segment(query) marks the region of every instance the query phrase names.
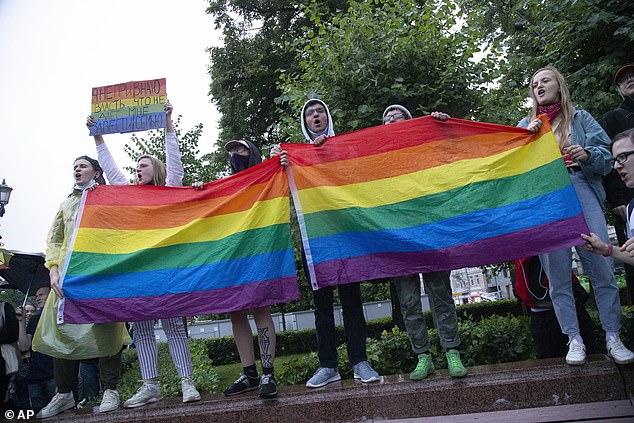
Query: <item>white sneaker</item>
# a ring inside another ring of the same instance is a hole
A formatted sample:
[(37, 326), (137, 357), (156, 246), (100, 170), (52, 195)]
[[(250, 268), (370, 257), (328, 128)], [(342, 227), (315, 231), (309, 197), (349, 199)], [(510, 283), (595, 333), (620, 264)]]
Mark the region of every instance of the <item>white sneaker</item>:
[(48, 405), (43, 408), (35, 417), (42, 419), (52, 417), (61, 413), (66, 410), (71, 409), (75, 407), (75, 402), (73, 394), (67, 395), (57, 393), (51, 400)]
[(160, 383), (148, 383), (144, 382), (142, 386), (138, 389), (136, 394), (132, 397), (123, 403), (124, 408), (134, 408), (142, 406), (148, 404), (156, 402), (162, 399), (160, 391)]
[(624, 346), (620, 338), (615, 336), (616, 337), (612, 337), (607, 341), (606, 346), (608, 356), (612, 357), (617, 364), (629, 364), (634, 362), (634, 353)]
[(572, 365), (581, 365), (585, 364), (586, 353), (585, 344), (578, 342), (575, 338), (568, 343), (569, 347), (569, 350), (567, 354), (565, 359), (567, 364)]
[(183, 377), (181, 381), (182, 392), (183, 396), (183, 403), (195, 402), (201, 400), (201, 395), (197, 390), (191, 378), (192, 377)]
[(99, 407), (99, 412), (107, 412), (115, 410), (119, 407), (120, 400), (118, 391), (109, 389), (106, 389), (103, 394), (102, 400)]

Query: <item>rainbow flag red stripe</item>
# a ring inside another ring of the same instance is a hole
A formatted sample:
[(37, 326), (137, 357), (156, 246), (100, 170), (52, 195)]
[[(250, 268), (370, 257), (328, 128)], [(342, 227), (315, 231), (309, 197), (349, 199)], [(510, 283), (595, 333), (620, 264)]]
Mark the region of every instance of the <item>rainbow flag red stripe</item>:
[(283, 145), (289, 155), (289, 174), (291, 190), (297, 210), (313, 288), (393, 276), (460, 268), (501, 262), (580, 244), (579, 233), (588, 232), (579, 203), (549, 125), (545, 123), (540, 133), (532, 134), (520, 128), (453, 119), (443, 122), (426, 116), (395, 124), (370, 128), (330, 138), (324, 147), (295, 144)]

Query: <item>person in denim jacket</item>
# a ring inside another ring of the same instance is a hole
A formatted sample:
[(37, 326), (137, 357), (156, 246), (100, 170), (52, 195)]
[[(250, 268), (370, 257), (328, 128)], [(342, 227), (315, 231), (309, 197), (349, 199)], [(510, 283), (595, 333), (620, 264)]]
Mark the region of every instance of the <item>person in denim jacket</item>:
[[(585, 220), (591, 232), (597, 234), (603, 241), (608, 242), (607, 224), (603, 212), (602, 205), (605, 199), (602, 177), (611, 171), (610, 139), (600, 125), (587, 111), (574, 109), (563, 75), (555, 68), (548, 66), (535, 71), (530, 81), (530, 93), (533, 103), (530, 116), (522, 120), (518, 125), (534, 132), (539, 131), (542, 121), (536, 116), (545, 114), (550, 121), (572, 183), (580, 202)], [(582, 262), (584, 270), (591, 280), (602, 326), (606, 333), (606, 344), (608, 353), (619, 364), (634, 362), (634, 354), (624, 346), (619, 337), (621, 322), (621, 308), (618, 287), (614, 276), (612, 259), (591, 253), (577, 246), (576, 250)], [(571, 365), (580, 365), (585, 363), (586, 350), (580, 332), (572, 289), (571, 274), (572, 252), (568, 248), (539, 255), (542, 265), (550, 281), (549, 290), (555, 312), (562, 332), (570, 337), (566, 362)]]

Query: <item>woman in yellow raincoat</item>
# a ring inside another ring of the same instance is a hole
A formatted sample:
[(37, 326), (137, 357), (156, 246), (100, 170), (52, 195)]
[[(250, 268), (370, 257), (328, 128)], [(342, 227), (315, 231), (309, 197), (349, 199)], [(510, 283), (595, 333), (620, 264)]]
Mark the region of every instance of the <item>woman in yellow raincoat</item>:
[(51, 287), (55, 294), (48, 297), (33, 339), (33, 350), (54, 357), (54, 374), (58, 392), (47, 406), (38, 413), (39, 418), (51, 417), (76, 406), (72, 391), (77, 384), (79, 360), (93, 358), (99, 358), (100, 379), (105, 389), (100, 406), (100, 412), (116, 410), (119, 405), (119, 395), (116, 389), (120, 376), (121, 349), (124, 344), (131, 342), (124, 323), (78, 324), (57, 324), (56, 319), (59, 300), (64, 295), (60, 285), (71, 241), (77, 225), (77, 214), (84, 189), (95, 189), (96, 185), (105, 183), (99, 162), (87, 156), (81, 156), (74, 161), (73, 172), (75, 183), (72, 194), (61, 204), (48, 234), (45, 266), (50, 270)]

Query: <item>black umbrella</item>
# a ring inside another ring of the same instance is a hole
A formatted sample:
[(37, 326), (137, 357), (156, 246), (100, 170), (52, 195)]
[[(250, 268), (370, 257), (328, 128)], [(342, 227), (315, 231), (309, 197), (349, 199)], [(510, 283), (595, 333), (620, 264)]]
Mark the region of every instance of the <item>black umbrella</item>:
[(0, 276), (5, 282), (0, 282), (0, 288), (5, 289), (18, 289), (27, 296), (32, 295), (40, 288), (46, 286), (50, 286), (49, 271), (44, 265), (45, 260), (44, 254), (38, 253), (23, 253), (11, 251), (12, 255), (7, 268), (0, 269)]

